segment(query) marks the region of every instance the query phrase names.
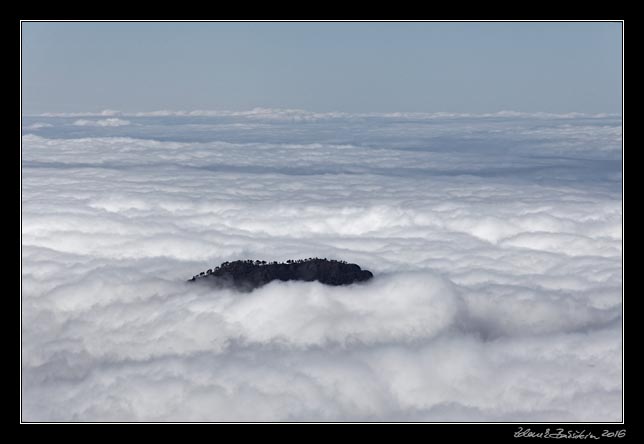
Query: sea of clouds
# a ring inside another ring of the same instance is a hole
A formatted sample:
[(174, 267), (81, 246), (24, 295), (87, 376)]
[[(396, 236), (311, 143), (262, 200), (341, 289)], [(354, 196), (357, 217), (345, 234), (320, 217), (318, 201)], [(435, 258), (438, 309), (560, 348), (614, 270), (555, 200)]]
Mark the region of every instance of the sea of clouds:
[[(257, 109), (245, 112), (216, 111), (129, 113), (114, 112), (23, 116), (22, 159), (22, 418), (30, 421), (622, 421), (622, 133), (621, 116), (506, 112), (480, 115), (437, 113), (356, 114)], [(225, 261), (248, 258), (280, 261), (315, 256), (353, 261), (376, 275), (367, 283), (335, 288), (314, 282), (273, 282), (248, 294), (185, 283), (192, 275)]]

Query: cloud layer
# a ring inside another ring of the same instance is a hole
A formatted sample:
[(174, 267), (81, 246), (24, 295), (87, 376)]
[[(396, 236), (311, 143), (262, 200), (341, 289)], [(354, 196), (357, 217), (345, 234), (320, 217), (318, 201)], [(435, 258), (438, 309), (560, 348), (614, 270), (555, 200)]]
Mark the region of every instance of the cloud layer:
[[(38, 116), (24, 119), (22, 211), (23, 420), (384, 421), (618, 421), (622, 419), (621, 292), (622, 278), (621, 121), (613, 116), (497, 114), (491, 115), (320, 115), (292, 110), (255, 110), (244, 113), (128, 113), (126, 126), (114, 111), (91, 116), (93, 124), (79, 124), (78, 116)], [(312, 256), (336, 258), (358, 263), (377, 275), (371, 282), (339, 288), (300, 282), (273, 282), (248, 294), (185, 284), (194, 273), (228, 260), (251, 258), (275, 260)]]
[(109, 118), (107, 119), (91, 120), (85, 119), (81, 119), (77, 120), (72, 124), (79, 126), (89, 126), (110, 127), (130, 125), (130, 122), (126, 120), (115, 118)]

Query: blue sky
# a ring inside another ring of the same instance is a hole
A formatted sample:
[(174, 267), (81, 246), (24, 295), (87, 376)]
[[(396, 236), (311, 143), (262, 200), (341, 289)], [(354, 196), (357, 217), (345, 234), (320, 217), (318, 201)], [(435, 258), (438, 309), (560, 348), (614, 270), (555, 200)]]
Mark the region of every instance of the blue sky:
[(25, 22), (22, 26), (22, 77), (23, 113), (95, 111), (106, 109), (129, 111), (217, 109), (242, 110), (258, 107), (298, 108), (316, 111), (374, 112), (402, 111), (491, 112), (503, 110), (560, 112), (621, 113), (622, 43), (622, 24), (613, 22), (577, 23), (457, 23), (449, 22), (253, 23), (221, 22), (199, 23), (59, 23)]

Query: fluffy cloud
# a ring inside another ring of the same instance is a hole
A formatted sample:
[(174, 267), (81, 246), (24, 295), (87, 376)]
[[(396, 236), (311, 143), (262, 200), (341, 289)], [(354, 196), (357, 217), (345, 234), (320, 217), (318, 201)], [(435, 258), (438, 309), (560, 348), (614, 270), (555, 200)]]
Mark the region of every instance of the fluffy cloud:
[[(49, 124), (23, 137), (22, 306), (23, 420), (236, 420), (621, 421), (622, 221), (621, 198), (621, 122), (613, 116), (496, 114), (480, 116), (450, 115), (337, 115), (332, 118), (292, 118), (297, 112), (256, 110), (247, 113), (132, 115), (132, 125), (75, 125), (72, 116), (38, 116), (36, 121)], [(193, 274), (229, 259), (254, 258), (273, 260), (312, 256), (339, 258), (358, 263), (377, 275), (371, 282), (332, 288), (313, 282), (275, 282), (246, 294), (185, 283)]]

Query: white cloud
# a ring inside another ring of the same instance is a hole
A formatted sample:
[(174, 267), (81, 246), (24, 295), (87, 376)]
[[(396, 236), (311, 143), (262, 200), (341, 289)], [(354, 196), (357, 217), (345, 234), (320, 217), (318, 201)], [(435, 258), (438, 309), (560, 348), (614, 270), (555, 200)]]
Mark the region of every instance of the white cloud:
[[(374, 119), (340, 114), (302, 132), (296, 112), (284, 111), (280, 121), (271, 110), (258, 110), (227, 117), (225, 133), (218, 127), (220, 115), (172, 114), (174, 135), (193, 132), (196, 124), (214, 128), (197, 142), (157, 138), (149, 116), (130, 117), (135, 124), (119, 129), (119, 137), (71, 137), (57, 116), (50, 119), (57, 137), (23, 136), (22, 240), (23, 412), (24, 420), (224, 420), (617, 421), (621, 419), (622, 221), (619, 154), (621, 130), (614, 118), (498, 115), (492, 120), (446, 115), (423, 121), (404, 113)], [(285, 259), (312, 256), (339, 258), (358, 263), (376, 274), (372, 281), (347, 287), (329, 287), (313, 282), (274, 282), (248, 294), (185, 283), (194, 273), (235, 258)], [(268, 116), (263, 125), (254, 126), (256, 116)], [(250, 135), (270, 142), (239, 140)]]
[(49, 123), (35, 122), (37, 123), (34, 123), (29, 125), (23, 126), (23, 129), (35, 129), (48, 128), (53, 127), (53, 125)]
[(109, 118), (107, 119), (94, 120), (80, 119), (75, 121), (73, 125), (80, 126), (92, 126), (109, 127), (113, 127), (129, 125), (130, 121), (116, 118)]
[(27, 116), (59, 117), (66, 117), (103, 116), (114, 116), (125, 115), (121, 111), (113, 110), (106, 109), (98, 112), (49, 112), (37, 114), (29, 115)]
[(604, 113), (589, 114), (577, 112), (563, 113), (527, 112), (507, 110), (491, 113), (421, 112), (386, 112), (352, 113), (335, 111), (325, 112), (315, 112), (299, 109), (269, 108), (257, 107), (250, 110), (235, 111), (231, 110), (164, 110), (129, 112), (125, 112), (113, 110), (105, 110), (98, 112), (66, 112), (33, 114), (33, 116), (52, 117), (87, 117), (110, 116), (141, 117), (231, 117), (247, 119), (257, 119), (273, 121), (310, 121), (342, 119), (347, 120), (369, 118), (383, 118), (417, 120), (438, 120), (470, 118), (549, 119), (582, 119), (586, 118), (597, 119), (612, 117), (620, 117), (616, 114)]

